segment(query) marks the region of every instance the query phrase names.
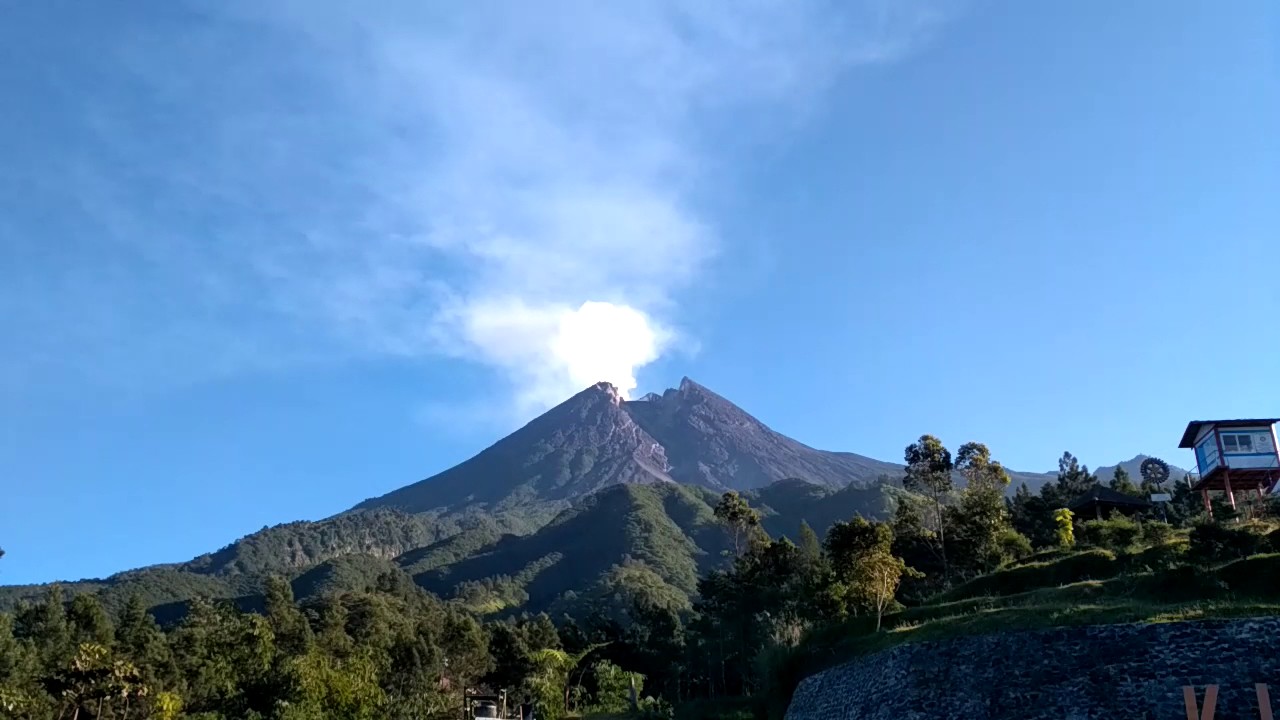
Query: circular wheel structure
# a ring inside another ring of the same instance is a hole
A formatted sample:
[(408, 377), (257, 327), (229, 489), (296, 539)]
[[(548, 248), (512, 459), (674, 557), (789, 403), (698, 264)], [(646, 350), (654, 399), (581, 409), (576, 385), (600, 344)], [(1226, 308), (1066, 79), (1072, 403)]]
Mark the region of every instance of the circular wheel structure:
[(1144, 481), (1157, 486), (1161, 485), (1169, 479), (1170, 475), (1170, 469), (1167, 463), (1157, 458), (1148, 458), (1142, 462), (1140, 469), (1140, 473)]

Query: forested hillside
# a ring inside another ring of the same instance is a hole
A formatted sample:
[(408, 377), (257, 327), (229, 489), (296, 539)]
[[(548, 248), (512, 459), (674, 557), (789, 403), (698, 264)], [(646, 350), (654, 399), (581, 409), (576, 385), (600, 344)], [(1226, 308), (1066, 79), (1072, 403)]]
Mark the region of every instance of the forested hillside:
[[(688, 485), (682, 490), (658, 490), (666, 496), (691, 498), (736, 489), (761, 509), (766, 529), (776, 535), (795, 535), (802, 519), (819, 531), (854, 513), (881, 519), (895, 511), (905, 466), (849, 453), (821, 451), (782, 435), (708, 388), (686, 378), (675, 388), (628, 402), (607, 382), (587, 388), (462, 464), (328, 519), (270, 526), (193, 560), (64, 584), (85, 591), (103, 590), (105, 600), (117, 605), (135, 591), (165, 618), (181, 610), (181, 603), (195, 596), (253, 598), (269, 575), (295, 578), (316, 565), (348, 556), (369, 556), (393, 561), (407, 573), (447, 596), (460, 590), (493, 611), (547, 606), (565, 592), (583, 590), (610, 564), (624, 561), (637, 542), (603, 535), (600, 552), (610, 559), (587, 563), (591, 571), (569, 571), (561, 560), (581, 552), (556, 525), (601, 504), (593, 495), (620, 486)], [(714, 552), (695, 533), (691, 511), (666, 502), (662, 508), (674, 514), (664, 520), (636, 501), (625, 510), (640, 527), (679, 528), (683, 538), (666, 532), (654, 553), (681, 558), (678, 574), (662, 569), (665, 579), (690, 593), (689, 567), (703, 568)], [(44, 587), (0, 587), (0, 609), (42, 594)], [(1011, 489), (1024, 485), (1033, 492), (1053, 475), (1010, 472)], [(574, 525), (608, 527), (609, 522), (579, 518)], [(521, 541), (503, 536), (528, 536), (545, 528), (547, 533)], [(952, 471), (956, 485), (964, 484), (962, 473)], [(626, 495), (634, 500), (648, 491)]]
[[(1240, 523), (1230, 507), (1217, 507), (1212, 522), (1181, 483), (1167, 512), (1098, 521), (1076, 519), (1062, 506), (1098, 479), (1069, 454), (1052, 484), (1005, 499), (1010, 476), (984, 446), (970, 442), (953, 453), (928, 435), (907, 448), (903, 486), (833, 489), (792, 479), (744, 494), (669, 483), (612, 485), (592, 494), (532, 534), (505, 534), (499, 522), (478, 521), (446, 538), (394, 557), (355, 553), (332, 557), (297, 573), (251, 573), (252, 565), (210, 561), (123, 574), (106, 584), (48, 588), (0, 615), (0, 709), (16, 718), (455, 718), (464, 685), (506, 690), (512, 702), (537, 703), (539, 716), (779, 718), (798, 679), (833, 662), (900, 642), (1062, 623), (1280, 613), (1276, 568), (1280, 540), (1265, 505), (1247, 508), (1257, 518)], [(1110, 482), (1117, 492), (1150, 493), (1120, 477)], [(322, 549), (368, 537), (322, 540)], [(636, 685), (640, 703), (628, 711), (631, 685)], [(174, 587), (194, 599), (173, 602)]]
[[(444, 717), (463, 682), (504, 688), (544, 706), (543, 717), (583, 709), (617, 710), (634, 672), (644, 676), (654, 712), (701, 701), (747, 703), (758, 715), (787, 692), (777, 680), (848, 648), (822, 633), (839, 632), (866, 645), (866, 617), (898, 626), (927, 609), (989, 593), (1133, 572), (1175, 572), (1180, 560), (1151, 521), (1133, 526), (1079, 523), (1063, 508), (1099, 480), (1075, 458), (1064, 454), (1057, 475), (1011, 473), (974, 442), (952, 453), (928, 435), (908, 447), (900, 464), (814, 449), (778, 434), (728, 401), (688, 379), (662, 395), (628, 402), (605, 383), (587, 389), (458, 467), (327, 519), (271, 526), (190, 561), (130, 570), (102, 579), (0, 589), (0, 706), (20, 717), (120, 717), (280, 718), (327, 717)], [(1165, 488), (1138, 482), (1121, 464), (1105, 482), (1115, 492), (1140, 497)], [(1201, 510), (1178, 482), (1168, 519), (1176, 526), (1189, 527)], [(1096, 552), (1069, 554), (1075, 544), (1124, 547), (1124, 562), (1107, 564)], [(1232, 535), (1222, 542), (1234, 548), (1249, 539)], [(1226, 569), (1220, 583), (1240, 582)]]

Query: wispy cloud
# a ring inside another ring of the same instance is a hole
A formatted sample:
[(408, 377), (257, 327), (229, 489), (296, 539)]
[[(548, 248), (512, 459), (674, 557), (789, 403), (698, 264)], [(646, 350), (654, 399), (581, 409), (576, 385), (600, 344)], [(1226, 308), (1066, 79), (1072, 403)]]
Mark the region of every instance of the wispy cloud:
[[(28, 239), (13, 259), (30, 261), (27, 285), (0, 295), (0, 304), (36, 304), (27, 317), (44, 330), (29, 355), (63, 356), (60, 344), (97, 343), (119, 357), (97, 356), (112, 367), (140, 366), (137, 356), (189, 350), (175, 366), (233, 372), (245, 363), (291, 363), (322, 355), (450, 356), (491, 366), (511, 383), (520, 413), (549, 404), (598, 379), (633, 389), (635, 371), (680, 342), (678, 299), (717, 253), (732, 249), (697, 205), (700, 187), (728, 180), (716, 170), (716, 133), (758, 129), (760, 118), (787, 120), (851, 66), (894, 60), (920, 44), (944, 17), (934, 2), (742, 0), (616, 2), (326, 3), (222, 3), (212, 16), (194, 12), (116, 19), (65, 69), (95, 86), (59, 88), (80, 143), (51, 146), (40, 167), (57, 181), (39, 190), (41, 204), (75, 206), (42, 251)], [(27, 211), (0, 228), (7, 238), (29, 233)]]

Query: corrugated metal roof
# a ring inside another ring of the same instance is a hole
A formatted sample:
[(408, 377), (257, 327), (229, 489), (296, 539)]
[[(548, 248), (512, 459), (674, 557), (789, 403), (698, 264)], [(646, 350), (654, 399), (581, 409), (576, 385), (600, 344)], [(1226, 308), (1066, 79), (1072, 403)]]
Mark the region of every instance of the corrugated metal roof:
[(1068, 503), (1067, 507), (1072, 510), (1089, 505), (1096, 502), (1105, 505), (1112, 505), (1132, 507), (1148, 507), (1152, 503), (1142, 498), (1134, 497), (1106, 487), (1096, 483), (1089, 491)]
[(1196, 436), (1202, 426), (1211, 425), (1222, 427), (1240, 427), (1256, 425), (1270, 426), (1280, 421), (1280, 418), (1256, 418), (1252, 419), (1242, 419), (1191, 421), (1187, 427), (1178, 448), (1193, 448)]

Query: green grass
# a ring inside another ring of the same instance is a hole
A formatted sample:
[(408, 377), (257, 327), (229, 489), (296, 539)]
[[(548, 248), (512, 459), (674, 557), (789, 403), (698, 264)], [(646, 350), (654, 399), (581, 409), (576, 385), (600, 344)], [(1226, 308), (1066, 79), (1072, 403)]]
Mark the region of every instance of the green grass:
[(1045, 588), (1003, 597), (970, 598), (909, 609), (885, 618), (883, 631), (876, 633), (872, 618), (855, 618), (813, 634), (807, 643), (816, 656), (827, 658), (826, 666), (907, 643), (933, 641), (1000, 632), (1041, 629), (1064, 626), (1140, 622), (1166, 622), (1217, 618), (1280, 615), (1280, 600), (1228, 598), (1174, 602), (1160, 602), (1143, 597), (1140, 584), (1135, 577), (1109, 581), (1086, 581), (1055, 588)]
[(1186, 533), (1180, 533), (1153, 547), (1135, 546), (1119, 553), (1101, 549), (1045, 551), (953, 588), (929, 603), (885, 616), (881, 632), (875, 632), (875, 618), (857, 617), (814, 630), (777, 669), (779, 689), (787, 695), (768, 699), (771, 717), (785, 710), (791, 691), (804, 677), (855, 658), (910, 643), (935, 641), (1002, 632), (1037, 630), (1056, 627), (1141, 622), (1154, 623), (1280, 615), (1280, 553), (1260, 554), (1207, 566), (1189, 565)]

